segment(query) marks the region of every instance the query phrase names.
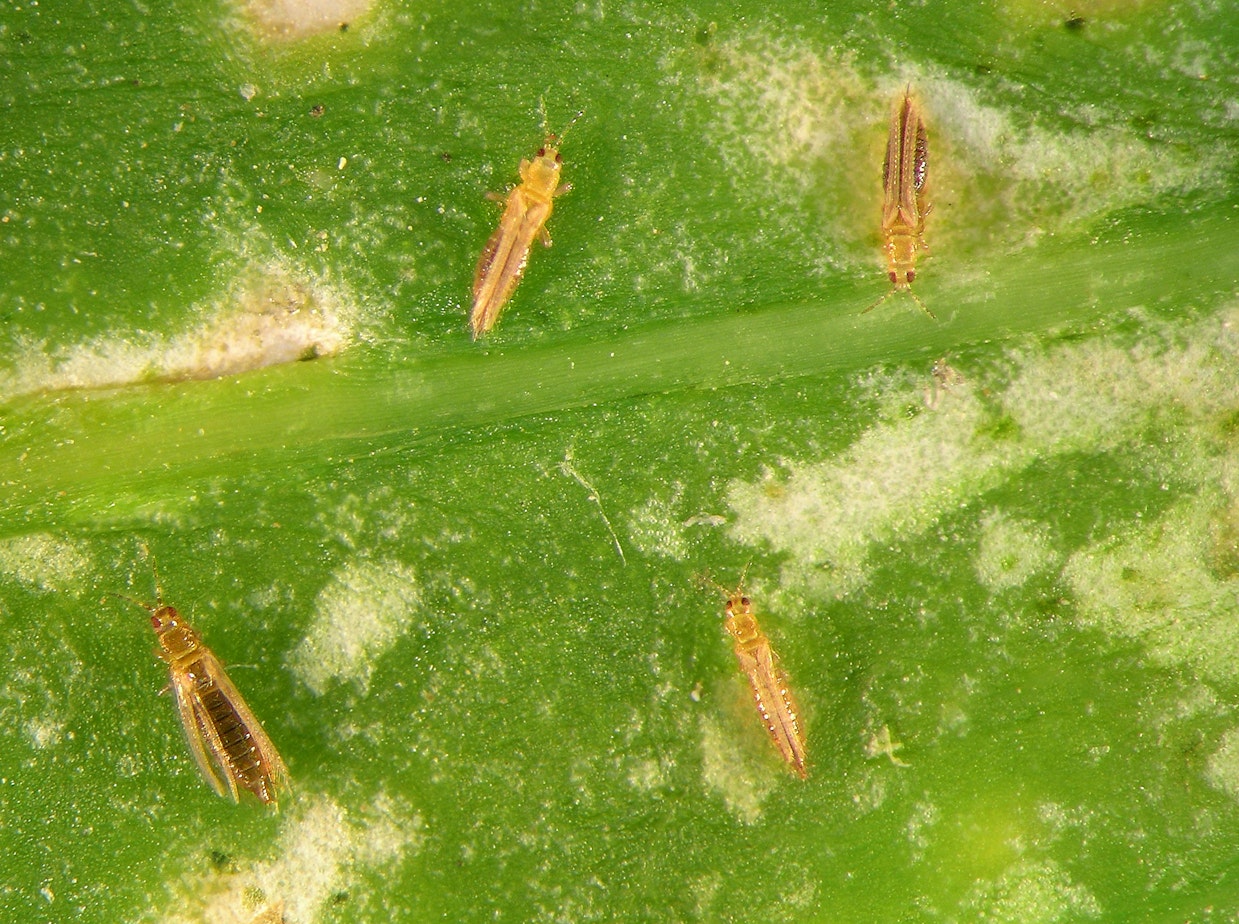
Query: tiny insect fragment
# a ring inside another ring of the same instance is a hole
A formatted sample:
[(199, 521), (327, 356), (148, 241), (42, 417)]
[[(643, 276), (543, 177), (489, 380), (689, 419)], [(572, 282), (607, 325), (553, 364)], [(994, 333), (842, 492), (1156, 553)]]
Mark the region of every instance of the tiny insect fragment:
[(569, 190), (570, 184), (560, 182), (562, 160), (558, 149), (559, 137), (550, 133), (532, 161), (522, 159), (519, 170), (521, 183), (510, 190), (499, 225), (488, 241), (477, 264), (473, 286), (473, 303), (470, 321), (473, 340), (490, 331), (522, 277), (535, 237), (549, 248), (551, 240), (545, 226), (553, 210), (553, 199)]
[(882, 756), (887, 756), (893, 766), (905, 768), (912, 766), (896, 756), (895, 752), (903, 749), (904, 745), (900, 742), (894, 740), (888, 726), (884, 725), (879, 731), (871, 735), (864, 746), (865, 757), (870, 759)]
[(727, 594), (725, 626), (732, 638), (736, 657), (741, 670), (746, 675), (754, 696), (758, 712), (776, 748), (782, 757), (802, 779), (807, 779), (805, 737), (797, 706), (768, 639), (758, 624), (750, 598), (739, 588)]
[(915, 266), (919, 253), (928, 249), (923, 238), (926, 217), (931, 207), (927, 200), (927, 134), (919, 106), (908, 89), (900, 100), (890, 122), (887, 149), (883, 172), (884, 198), (881, 227), (888, 264), (888, 274), (894, 289), (865, 310), (872, 310), (896, 292), (907, 291), (926, 314), (933, 319), (933, 314), (910, 288), (915, 278)]
[(159, 644), (155, 654), (168, 664), (171, 688), (190, 751), (203, 775), (218, 794), (239, 802), (240, 790), (248, 791), (264, 804), (275, 804), (278, 790), (288, 785), (287, 768), (266, 733), (227, 675), (221, 662), (174, 607), (165, 604), (156, 578), (156, 604), (145, 603), (123, 595), (117, 595), (147, 610)]
[(932, 384), (924, 390), (924, 405), (931, 410), (937, 410), (945, 396), (954, 388), (964, 383), (964, 376), (950, 365), (947, 357), (943, 356), (934, 361), (931, 367)]

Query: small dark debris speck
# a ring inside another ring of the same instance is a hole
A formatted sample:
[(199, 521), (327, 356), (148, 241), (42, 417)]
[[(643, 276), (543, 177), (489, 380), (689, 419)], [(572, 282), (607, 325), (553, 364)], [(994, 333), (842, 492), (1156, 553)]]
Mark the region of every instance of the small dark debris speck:
[(697, 44), (704, 47), (710, 46), (713, 42), (718, 28), (716, 22), (712, 22), (699, 28), (694, 35), (694, 39)]
[(229, 871), (233, 866), (232, 857), (224, 851), (217, 849), (211, 849), (208, 854), (212, 867), (218, 871)]

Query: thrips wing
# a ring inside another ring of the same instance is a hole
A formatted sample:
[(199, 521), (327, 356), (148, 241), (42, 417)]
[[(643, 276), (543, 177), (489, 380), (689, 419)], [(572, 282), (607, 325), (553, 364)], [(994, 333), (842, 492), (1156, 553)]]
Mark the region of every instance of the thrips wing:
[[(264, 729), (226, 673), (220, 661), (212, 654), (208, 653), (205, 659), (208, 663), (216, 689), (232, 706), (249, 736), (251, 743), (258, 753), (258, 757), (274, 789), (286, 786), (288, 781), (287, 768)], [(211, 728), (211, 739), (219, 743), (217, 747), (222, 760), (226, 753), (217, 733)], [(226, 774), (231, 785), (236, 789), (230, 774)]]
[(549, 201), (529, 201), (519, 187), (512, 191), (499, 226), (486, 245), (475, 274), (474, 303), (471, 314), (471, 324), (475, 336), (490, 331), (523, 275), (533, 241), (538, 237), (551, 213), (552, 207)]
[(902, 174), (901, 178), (902, 194), (901, 209), (916, 228), (923, 223), (922, 200), (927, 171), (927, 133), (916, 101), (906, 96), (901, 111), (902, 161)]
[[(170, 682), (182, 726), (190, 751), (202, 774), (219, 795), (238, 799), (235, 785), (226, 772), (218, 773), (208, 757), (207, 749), (210, 745), (209, 722), (193, 688), (194, 682), (186, 672), (173, 669)], [(211, 747), (211, 755), (224, 771), (216, 749)]]
[(800, 724), (798, 708), (770, 645), (763, 643), (741, 654), (740, 649), (736, 652), (741, 668), (746, 674), (768, 732), (780, 754), (802, 779), (807, 777), (804, 732)]
[(883, 213), (883, 228), (888, 229), (897, 218), (900, 204), (900, 194), (899, 190), (901, 166), (900, 121), (903, 109), (893, 117), (889, 128), (887, 149), (883, 170), (883, 188), (884, 192)]
[(923, 217), (920, 213), (921, 197), (927, 170), (927, 133), (916, 102), (909, 96), (905, 96), (891, 122), (884, 171), (883, 228), (888, 231), (895, 227), (918, 228)]
[[(524, 199), (518, 186), (510, 192), (499, 224), (486, 243), (476, 267), (473, 289), (473, 303), (470, 320), (474, 338), (489, 331), (495, 324), (507, 299), (518, 281), (524, 258), (527, 254), (527, 243), (522, 254), (513, 252), (519, 247), (518, 233), (524, 214)], [(511, 267), (515, 259), (522, 265), (514, 274)]]
[(492, 233), (483, 249), (476, 267), (472, 290), (472, 294), (476, 299), (483, 285), (485, 279), (495, 261), (504, 230), (502, 222), (500, 226)]

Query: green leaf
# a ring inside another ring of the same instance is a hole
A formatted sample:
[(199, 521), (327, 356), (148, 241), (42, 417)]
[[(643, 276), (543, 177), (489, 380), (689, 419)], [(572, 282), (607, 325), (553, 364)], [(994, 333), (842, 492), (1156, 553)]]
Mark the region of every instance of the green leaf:
[[(258, 2), (183, 8), (24, 4), (0, 14), (0, 249), (0, 605), (3, 921), (291, 921), (1207, 921), (1239, 914), (1233, 847), (1239, 835), (1239, 488), (1239, 253), (1234, 246), (1239, 25), (1223, 7), (1089, 2), (1065, 13), (1035, 3), (752, 7), (556, 4), (502, 11), (453, 4), (326, 7), (318, 28), (295, 29)], [(293, 781), (277, 812), (212, 794), (188, 753), (142, 611), (114, 594), (155, 600), (154, 556), (164, 594), (205, 637), (288, 762)], [(495, 332), (474, 344), (466, 328), (471, 273), (521, 161), (570, 124), (562, 145), (566, 194)], [(915, 288), (938, 322), (900, 294), (861, 314), (888, 291), (878, 228), (882, 157), (891, 105), (909, 85), (927, 112), (931, 209)], [(778, 760), (730, 651), (715, 583), (733, 587), (746, 567), (748, 591), (804, 712), (811, 776), (802, 783)]]

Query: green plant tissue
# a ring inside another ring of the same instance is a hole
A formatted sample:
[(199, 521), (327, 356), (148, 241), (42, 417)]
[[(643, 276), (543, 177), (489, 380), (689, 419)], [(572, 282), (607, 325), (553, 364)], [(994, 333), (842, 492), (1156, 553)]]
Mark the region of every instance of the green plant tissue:
[[(240, 0), (165, 4), (16, 1), (0, 19), (0, 922), (897, 922), (1215, 922), (1239, 917), (1239, 513), (1239, 21), (1228, 3), (1115, 2), (672, 4), (594, 0), (510, 4)], [(214, 795), (187, 750), (147, 613), (121, 596), (176, 605), (218, 656), (288, 764), (292, 783), (275, 810)], [(551, 133), (562, 134), (564, 194), (498, 326), (475, 343), (467, 326), (473, 270), (520, 168)], [(889, 289), (880, 230), (882, 163), (892, 106), (909, 87), (926, 113), (931, 207), (915, 287), (935, 320)], [(801, 782), (771, 747), (724, 628), (721, 593), (742, 579), (803, 712), (810, 777)]]

